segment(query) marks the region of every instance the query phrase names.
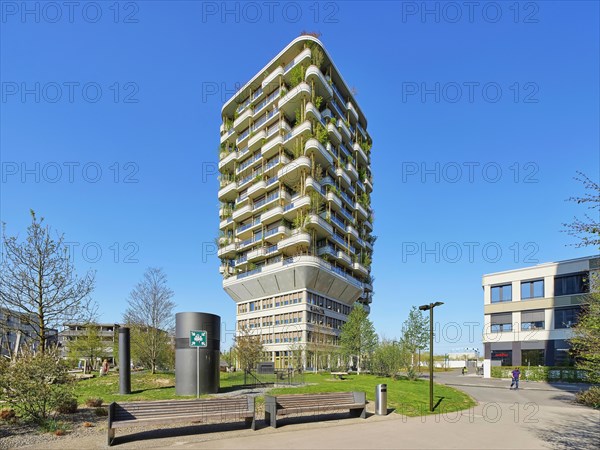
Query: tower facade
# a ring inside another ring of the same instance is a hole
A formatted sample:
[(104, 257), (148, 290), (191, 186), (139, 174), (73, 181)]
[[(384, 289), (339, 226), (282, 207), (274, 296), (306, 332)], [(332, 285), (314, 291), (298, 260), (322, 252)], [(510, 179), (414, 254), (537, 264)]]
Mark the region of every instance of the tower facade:
[(276, 368), (299, 366), (323, 368), (335, 365), (330, 356), (338, 343), (340, 331), (355, 303), (362, 303), (368, 311), (372, 298), (371, 262), (373, 249), (373, 214), (369, 204), (373, 188), (370, 161), (372, 141), (366, 130), (367, 122), (351, 92), (320, 40), (310, 36), (301, 36), (290, 43), (233, 96), (222, 108), (222, 123), (220, 131), (220, 188), (218, 193), (220, 222), (219, 255), (224, 289), (237, 304), (237, 332), (259, 333), (266, 353), (265, 358), (273, 361)]

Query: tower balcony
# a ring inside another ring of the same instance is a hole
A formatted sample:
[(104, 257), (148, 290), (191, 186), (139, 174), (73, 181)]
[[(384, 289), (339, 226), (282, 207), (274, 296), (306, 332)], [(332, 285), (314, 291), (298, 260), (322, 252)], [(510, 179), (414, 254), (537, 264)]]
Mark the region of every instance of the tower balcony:
[(295, 147), (297, 138), (303, 138), (308, 140), (312, 131), (312, 123), (308, 120), (306, 120), (300, 124), (295, 126), (291, 131), (284, 136), (283, 144), (286, 149), (293, 152)]
[(316, 93), (316, 95), (321, 96), (325, 101), (333, 96), (333, 90), (325, 77), (317, 66), (311, 65), (306, 69), (305, 76), (305, 80), (310, 83), (310, 82), (314, 82)]
[(327, 126), (328, 133), (331, 140), (337, 145), (339, 145), (342, 141), (342, 137), (340, 133), (337, 129), (334, 124), (330, 122)]
[(227, 184), (218, 191), (218, 197), (219, 201), (224, 202), (224, 203), (233, 201), (237, 195), (237, 182), (233, 181)]
[(339, 120), (338, 121), (338, 127), (341, 131), (342, 137), (343, 135), (346, 139), (346, 141), (350, 141), (352, 136), (351, 135), (350, 131), (344, 122), (345, 121)]
[(266, 192), (267, 185), (266, 181), (261, 179), (260, 181), (256, 182), (251, 186), (248, 189), (248, 194), (249, 198), (254, 198)]
[(352, 267), (352, 260), (349, 255), (342, 251), (337, 251), (337, 256), (336, 254), (337, 259), (340, 263), (346, 267)]
[(365, 277), (369, 275), (369, 272), (367, 268), (361, 264), (357, 262), (353, 263), (353, 269), (355, 273)]
[(351, 179), (354, 181), (358, 180), (359, 175), (353, 163), (348, 162), (346, 165), (346, 170)]
[(296, 108), (299, 106), (302, 100), (310, 99), (311, 95), (311, 88), (306, 82), (302, 82), (295, 87), (291, 89), (280, 99), (279, 104), (279, 109), (284, 112), (287, 117), (294, 117)]
[(350, 178), (344, 169), (340, 167), (341, 168), (336, 169), (336, 176), (341, 180), (343, 185), (347, 188), (351, 186), (351, 180)]
[(277, 175), (279, 180), (287, 184), (292, 185), (297, 184), (300, 180), (302, 171), (310, 171), (311, 167), (311, 162), (309, 158), (305, 156), (300, 156), (287, 164), (279, 170)]
[(235, 164), (234, 164), (238, 157), (238, 151), (234, 151), (229, 153), (225, 156), (219, 161), (218, 167), (220, 171), (226, 170), (227, 171), (232, 171)]
[(270, 224), (274, 222), (283, 218), (283, 207), (281, 206), (276, 206), (273, 208), (268, 210), (261, 214), (261, 220), (265, 225)]
[(373, 191), (373, 186), (369, 178), (368, 177), (364, 179), (364, 184), (366, 188), (369, 193)]
[(249, 125), (249, 120), (251, 116), (252, 118), (253, 113), (253, 109), (249, 106), (241, 112), (241, 114), (233, 121), (233, 127), (236, 132), (240, 132)]
[(280, 84), (276, 81), (280, 78), (279, 77), (284, 75), (284, 68), (282, 67), (278, 67), (272, 71), (263, 81), (261, 86), (263, 90), (268, 91), (273, 90), (268, 88), (278, 85), (277, 86)]
[(361, 238), (359, 238), (359, 234), (355, 228), (351, 225), (348, 225), (346, 228), (347, 233), (356, 241), (357, 241)]
[(359, 120), (359, 116), (357, 111), (352, 102), (350, 101), (349, 100), (346, 104), (347, 110), (350, 111), (351, 114), (356, 122)]
[(237, 243), (231, 243), (218, 249), (218, 257), (221, 258), (225, 258), (230, 259), (234, 257), (235, 257), (237, 249)]
[(353, 145), (353, 150), (355, 151), (357, 158), (355, 158), (360, 164), (364, 165), (368, 165), (368, 160), (367, 156), (364, 151), (356, 141)]
[(284, 206), (283, 210), (284, 218), (287, 220), (292, 221), (296, 216), (298, 211), (303, 208), (310, 206), (310, 197), (306, 195), (305, 196), (301, 196), (294, 198), (292, 202)]
[(291, 235), (291, 230), (283, 225), (278, 225), (280, 226), (275, 227), (270, 230), (266, 231), (264, 235), (264, 240), (270, 243), (276, 243), (285, 237)]
[(281, 240), (277, 244), (277, 249), (286, 253), (290, 254), (296, 252), (299, 247), (308, 247), (311, 241), (309, 233), (306, 232), (299, 229), (295, 229), (297, 230), (293, 230), (290, 236)]
[(248, 142), (248, 147), (250, 151), (254, 151), (261, 147), (262, 143), (262, 140), (266, 138), (266, 136), (267, 132), (265, 130), (261, 130), (257, 132), (251, 137), (250, 138)]
[(321, 184), (316, 181), (316, 180), (309, 176), (309, 177), (306, 178), (306, 188), (308, 192), (312, 191), (317, 192), (320, 194), (322, 192), (322, 188)]
[(331, 204), (337, 206), (338, 211), (339, 210), (343, 209), (341, 199), (332, 191), (331, 191), (327, 193), (326, 198), (328, 202), (331, 202)]
[(309, 214), (309, 222), (306, 227), (308, 228), (316, 230), (317, 236), (319, 238), (323, 238), (328, 236), (333, 233), (333, 229), (331, 224), (321, 217), (316, 214)]
[(233, 219), (236, 221), (240, 221), (244, 220), (252, 215), (252, 206), (249, 204), (247, 204), (243, 206), (234, 210), (232, 214)]
[(359, 215), (364, 220), (368, 219), (368, 214), (366, 210), (359, 202), (355, 202), (355, 204), (354, 206)]
[(305, 155), (314, 157), (315, 163), (319, 164), (323, 167), (326, 168), (332, 165), (334, 162), (333, 156), (330, 153), (318, 140), (314, 138), (310, 138), (305, 145)]

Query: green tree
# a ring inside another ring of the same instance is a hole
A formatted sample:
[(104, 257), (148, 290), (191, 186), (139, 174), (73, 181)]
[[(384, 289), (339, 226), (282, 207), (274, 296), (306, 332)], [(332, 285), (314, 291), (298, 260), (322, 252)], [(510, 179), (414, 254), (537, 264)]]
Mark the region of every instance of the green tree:
[(347, 321), (342, 327), (340, 338), (340, 342), (343, 352), (346, 357), (357, 358), (357, 366), (359, 374), (372, 353), (376, 349), (378, 339), (373, 324), (368, 317), (368, 314), (360, 303), (356, 303), (348, 317)]
[(383, 376), (396, 377), (398, 373), (410, 360), (410, 355), (402, 344), (401, 342), (383, 339), (379, 344), (373, 354), (371, 367), (374, 373)]
[(34, 210), (30, 211), (32, 222), (27, 229), (26, 239), (20, 241), (17, 236), (8, 236), (4, 233), (5, 225), (3, 223), (3, 252), (0, 267), (0, 305), (19, 314), (22, 322), (30, 325), (43, 353), (46, 348), (50, 329), (57, 328), (67, 322), (87, 322), (95, 316), (96, 306), (90, 297), (94, 287), (94, 272), (89, 271), (82, 277), (78, 277), (62, 233), (54, 238), (49, 226), (44, 224), (44, 219), (37, 219)]
[(247, 372), (250, 372), (262, 358), (263, 348), (260, 335), (256, 334), (251, 334), (247, 328), (243, 328), (235, 338), (235, 341), (233, 349), (240, 368)]
[(146, 367), (150, 367), (153, 375), (159, 365), (164, 366), (168, 365), (171, 358), (170, 352), (174, 351), (170, 340), (174, 330), (175, 317), (173, 311), (176, 305), (172, 300), (174, 293), (167, 285), (167, 278), (162, 269), (158, 268), (148, 268), (145, 272), (143, 278), (129, 294), (128, 307), (125, 312), (124, 317), (125, 324), (130, 327), (132, 357)]
[(68, 356), (73, 359), (85, 358), (89, 363), (93, 370), (97, 370), (97, 360), (108, 356), (106, 346), (101, 337), (98, 324), (93, 323), (85, 324), (85, 333), (70, 341), (68, 347)]
[(401, 342), (404, 349), (410, 354), (410, 358), (406, 362), (405, 366), (410, 379), (416, 377), (415, 362), (415, 354), (420, 350), (427, 348), (429, 333), (429, 321), (416, 306), (412, 306), (407, 319), (403, 324)]

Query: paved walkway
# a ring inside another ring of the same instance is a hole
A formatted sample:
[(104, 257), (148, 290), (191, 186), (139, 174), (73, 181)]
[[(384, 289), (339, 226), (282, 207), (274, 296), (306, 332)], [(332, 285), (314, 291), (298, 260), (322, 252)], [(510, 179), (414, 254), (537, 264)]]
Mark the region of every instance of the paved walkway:
[[(466, 411), (413, 418), (397, 414), (385, 416), (371, 416), (366, 419), (348, 419), (345, 415), (329, 416), (331, 420), (323, 421), (323, 416), (307, 423), (306, 419), (285, 421), (276, 430), (261, 424), (257, 431), (246, 430), (237, 425), (223, 425), (178, 428), (171, 430), (157, 430), (124, 435), (117, 433), (117, 448), (148, 448), (273, 449), (424, 449), (535, 449), (554, 448), (596, 450), (600, 441), (600, 412), (574, 404), (573, 384), (561, 387), (544, 383), (524, 383), (518, 391), (509, 390), (507, 380), (489, 380), (452, 373), (436, 374), (436, 382), (457, 386), (478, 400), (478, 405)], [(105, 434), (83, 438), (71, 447), (68, 440), (45, 448), (105, 448)], [(207, 427), (213, 432), (206, 434)]]

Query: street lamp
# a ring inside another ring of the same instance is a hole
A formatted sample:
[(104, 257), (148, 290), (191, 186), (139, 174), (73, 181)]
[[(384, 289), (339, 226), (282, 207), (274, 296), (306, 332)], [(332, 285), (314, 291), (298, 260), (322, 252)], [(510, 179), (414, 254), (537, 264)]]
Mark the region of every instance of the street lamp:
[(444, 304), (443, 302), (435, 302), (427, 305), (423, 305), (419, 306), (419, 310), (424, 311), (429, 310), (430, 314), (429, 323), (430, 321), (430, 359), (429, 363), (430, 379), (430, 411), (433, 412), (434, 411), (433, 402), (433, 335), (434, 337), (433, 328), (433, 309)]

